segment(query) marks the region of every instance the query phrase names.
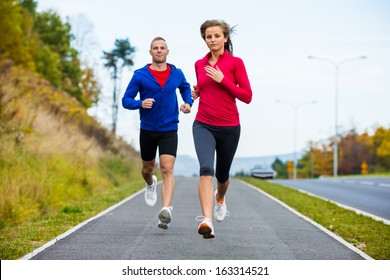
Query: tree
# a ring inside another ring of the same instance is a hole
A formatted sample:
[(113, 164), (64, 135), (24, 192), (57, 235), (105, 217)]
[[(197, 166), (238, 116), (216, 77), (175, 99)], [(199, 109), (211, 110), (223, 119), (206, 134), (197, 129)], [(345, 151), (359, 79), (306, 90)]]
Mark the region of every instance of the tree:
[[(56, 86), (58, 86), (78, 99), (82, 104), (82, 91), (80, 87), (82, 72), (77, 50), (71, 47), (71, 42), (74, 38), (71, 32), (71, 25), (68, 23), (63, 23), (59, 15), (53, 11), (46, 11), (37, 14), (34, 27), (39, 34), (41, 41), (54, 53), (58, 56), (59, 63), (56, 63), (61, 73), (61, 84)], [(45, 64), (41, 71), (48, 70)], [(53, 67), (49, 68), (53, 70)]]
[(24, 10), (30, 14), (34, 19), (36, 15), (36, 10), (38, 5), (37, 1), (31, 0), (19, 0), (20, 4), (20, 6), (24, 8)]
[(288, 177), (287, 169), (287, 165), (284, 163), (277, 157), (274, 161), (271, 166), (277, 173), (277, 178), (283, 179), (287, 179)]
[[(367, 132), (361, 134), (357, 134), (354, 128), (343, 135), (340, 139), (339, 170), (341, 174), (361, 174), (363, 162), (368, 165), (368, 172), (388, 172), (390, 169), (390, 130), (380, 126), (371, 137)], [(298, 162), (298, 170), (300, 177), (316, 176), (323, 175), (332, 175), (333, 144), (331, 138), (324, 144), (314, 143), (310, 143), (310, 151), (306, 152)]]
[(322, 174), (317, 174), (316, 165), (316, 147), (315, 149), (316, 144), (314, 142), (310, 141), (307, 146), (307, 152), (304, 154), (302, 156), (298, 161), (297, 167), (298, 175), (299, 178), (313, 178), (317, 177)]
[(299, 177), (303, 178), (312, 177), (317, 177), (323, 175), (333, 175), (333, 142), (330, 140), (323, 142), (316, 142), (318, 143), (310, 142), (308, 143), (309, 148), (307, 152), (299, 160), (297, 165)]
[(117, 114), (117, 82), (118, 72), (117, 61), (118, 59), (113, 52), (107, 52), (103, 51), (103, 57), (106, 61), (103, 65), (111, 71), (111, 77), (113, 81), (113, 93), (112, 114), (112, 130), (115, 134), (116, 130)]
[(377, 157), (374, 145), (373, 146), (374, 138), (374, 137), (369, 135), (366, 131), (365, 133), (358, 135), (356, 135), (356, 140), (360, 143), (361, 143), (364, 149), (364, 156), (362, 160), (368, 165), (368, 169), (367, 171), (371, 172), (375, 172), (375, 170), (377, 163)]
[(378, 163), (385, 171), (389, 171), (390, 169), (390, 129), (386, 129), (382, 127), (381, 127), (376, 130), (376, 131), (373, 137), (374, 147), (376, 154)]
[(31, 70), (34, 70), (34, 63), (31, 55), (29, 49), (28, 45), (26, 42), (26, 36), (23, 29), (23, 8), (14, 0), (1, 0), (0, 5), (0, 59), (11, 59), (17, 64), (23, 65)]
[(81, 82), (82, 96), (83, 104), (88, 108), (95, 104), (99, 101), (100, 91), (101, 93), (101, 87), (97, 80), (96, 81), (95, 73), (91, 67), (85, 66), (82, 70)]
[(368, 159), (368, 153), (363, 144), (357, 141), (357, 134), (354, 130), (350, 130), (345, 136), (340, 139), (340, 151), (339, 170), (340, 174), (359, 174), (361, 170), (361, 164)]
[(37, 1), (31, 0), (2, 0), (0, 3), (0, 59), (11, 59), (15, 64), (23, 67), (40, 74), (57, 88), (62, 89), (76, 98), (82, 104), (86, 107), (90, 107), (98, 98), (100, 90), (91, 68), (86, 65), (81, 66), (78, 51), (71, 46), (74, 37), (71, 31), (71, 25), (62, 21), (59, 15), (52, 11), (47, 11), (40, 13), (36, 12), (37, 5)]
[(114, 83), (113, 92), (112, 117), (112, 130), (115, 134), (116, 129), (118, 110), (118, 83), (120, 86), (121, 77), (124, 67), (130, 67), (134, 65), (133, 59), (133, 55), (136, 49), (132, 47), (128, 39), (115, 39), (115, 48), (109, 52), (103, 51), (103, 57), (106, 61), (104, 65), (111, 73), (111, 77)]
[(101, 87), (96, 78), (96, 71), (89, 65), (97, 65), (96, 54), (97, 49), (96, 46), (96, 41), (93, 32), (93, 24), (89, 20), (85, 14), (79, 14), (68, 19), (69, 23), (71, 24), (73, 37), (72, 45), (77, 51), (81, 66), (81, 80), (80, 87), (82, 91), (82, 103), (88, 108), (99, 101), (101, 91)]

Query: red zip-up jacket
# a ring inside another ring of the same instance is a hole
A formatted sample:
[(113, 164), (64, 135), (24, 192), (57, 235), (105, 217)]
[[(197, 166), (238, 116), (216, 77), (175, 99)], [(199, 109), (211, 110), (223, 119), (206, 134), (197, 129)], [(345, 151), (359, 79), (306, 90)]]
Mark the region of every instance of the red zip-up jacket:
[(240, 124), (239, 115), (236, 103), (236, 98), (248, 104), (252, 101), (252, 91), (244, 63), (241, 59), (230, 54), (226, 50), (223, 54), (219, 56), (217, 63), (212, 67), (216, 68), (218, 66), (224, 75), (223, 80), (219, 84), (206, 75), (205, 67), (209, 64), (208, 60), (212, 53), (208, 53), (203, 59), (198, 60), (195, 64), (195, 68), (197, 79), (197, 87), (199, 91), (199, 102), (198, 111), (195, 119), (200, 122), (216, 126), (236, 126)]

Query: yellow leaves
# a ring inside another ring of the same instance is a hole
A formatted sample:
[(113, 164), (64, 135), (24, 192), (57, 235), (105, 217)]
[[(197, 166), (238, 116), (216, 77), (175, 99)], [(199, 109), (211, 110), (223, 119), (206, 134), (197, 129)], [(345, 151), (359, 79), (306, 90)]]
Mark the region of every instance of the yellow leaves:
[(378, 159), (378, 161), (388, 169), (390, 168), (390, 129), (386, 129), (382, 127), (377, 129), (375, 133), (373, 138), (374, 140), (374, 146), (376, 147), (376, 151)]
[(101, 87), (99, 83), (97, 81), (93, 69), (88, 67), (85, 67), (82, 71), (81, 81), (82, 97), (87, 108), (91, 107), (94, 102), (95, 104), (98, 100), (101, 92)]
[(20, 6), (15, 4), (15, 1), (3, 0), (0, 3), (0, 59), (9, 58), (13, 60), (17, 63), (21, 63), (27, 65), (33, 61), (28, 48), (26, 43), (25, 45), (26, 38), (22, 28), (23, 23), (22, 10)]
[(388, 167), (390, 166), (390, 140), (386, 139), (388, 140), (383, 141), (379, 147), (377, 148), (377, 152), (378, 160), (384, 165)]
[(377, 151), (377, 155), (384, 158), (389, 157), (390, 157), (390, 141), (383, 141), (381, 145), (378, 147)]

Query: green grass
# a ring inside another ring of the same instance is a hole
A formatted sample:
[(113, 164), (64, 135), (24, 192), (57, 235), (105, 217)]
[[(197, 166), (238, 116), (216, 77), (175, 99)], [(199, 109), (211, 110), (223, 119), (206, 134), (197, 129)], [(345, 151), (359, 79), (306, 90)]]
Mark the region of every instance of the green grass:
[(133, 148), (106, 129), (89, 115), (84, 107), (66, 93), (54, 88), (36, 75), (9, 64), (1, 67), (3, 71), (0, 79), (0, 259), (18, 259), (80, 223), (127, 197), (144, 186), (141, 174), (141, 161), (138, 154)]
[(390, 226), (378, 221), (373, 220), (372, 218), (357, 214), (353, 211), (342, 208), (333, 203), (302, 193), (297, 190), (290, 188), (274, 184), (258, 179), (246, 177), (239, 177), (244, 181), (264, 191), (283, 202), (291, 207), (334, 233), (375, 259), (386, 260), (390, 260)]
[(6, 226), (0, 232), (0, 259), (18, 259), (38, 248), (46, 243), (56, 237), (84, 221), (106, 209), (129, 196), (144, 186), (142, 180), (138, 180), (124, 186), (113, 189), (106, 193), (102, 193), (92, 196), (80, 203), (66, 206), (59, 211), (30, 220), (19, 224), (15, 226)]
[(66, 231), (129, 196), (144, 186), (140, 170), (139, 160), (119, 155), (102, 155), (100, 159), (96, 161), (90, 160), (75, 153), (71, 156), (64, 154), (45, 154), (33, 152), (25, 148), (18, 148), (0, 152), (0, 188), (2, 195), (0, 201), (0, 259), (17, 259), (39, 247)]

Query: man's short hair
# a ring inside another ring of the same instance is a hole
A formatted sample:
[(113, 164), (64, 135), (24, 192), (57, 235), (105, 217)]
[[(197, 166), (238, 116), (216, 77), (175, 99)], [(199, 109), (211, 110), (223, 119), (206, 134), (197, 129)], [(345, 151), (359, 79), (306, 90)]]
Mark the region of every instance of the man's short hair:
[(151, 42), (151, 44), (150, 48), (152, 48), (152, 44), (153, 42), (161, 40), (165, 42), (166, 44), (166, 40), (162, 37), (158, 36), (159, 37), (155, 37)]

